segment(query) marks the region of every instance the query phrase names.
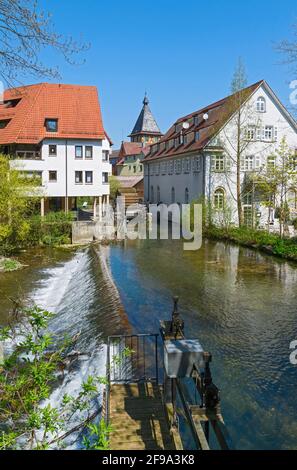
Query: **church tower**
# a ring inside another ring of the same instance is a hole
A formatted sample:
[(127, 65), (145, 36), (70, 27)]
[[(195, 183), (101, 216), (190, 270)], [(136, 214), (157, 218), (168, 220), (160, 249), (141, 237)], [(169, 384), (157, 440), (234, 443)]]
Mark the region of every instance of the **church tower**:
[(143, 106), (139, 116), (133, 129), (129, 136), (132, 142), (138, 142), (144, 145), (149, 145), (159, 141), (162, 135), (154, 117), (150, 109), (149, 105), (149, 101), (146, 94), (143, 101)]

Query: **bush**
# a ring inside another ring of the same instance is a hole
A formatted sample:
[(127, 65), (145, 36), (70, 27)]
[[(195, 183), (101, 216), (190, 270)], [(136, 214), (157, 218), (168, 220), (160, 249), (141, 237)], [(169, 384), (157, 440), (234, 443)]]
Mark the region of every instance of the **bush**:
[(50, 246), (58, 245), (67, 244), (71, 243), (71, 239), (73, 215), (72, 213), (58, 212), (50, 212), (45, 217), (35, 216), (31, 221), (31, 226), (30, 241), (31, 245), (35, 245), (40, 244)]
[(296, 238), (287, 239), (285, 238), (281, 238), (277, 235), (263, 230), (253, 230), (246, 227), (233, 227), (228, 229), (219, 227), (209, 227), (204, 229), (204, 233), (206, 237), (210, 238), (227, 240), (238, 244), (244, 246), (257, 248), (263, 251), (288, 259), (297, 260), (297, 242)]
[(65, 394), (61, 402), (55, 407), (48, 401), (55, 384), (58, 380), (61, 367), (66, 368), (68, 361), (68, 354), (72, 352), (75, 339), (64, 338), (58, 345), (56, 339), (50, 331), (49, 321), (54, 315), (33, 305), (32, 307), (20, 307), (12, 312), (13, 318), (17, 320), (17, 324), (0, 329), (0, 341), (9, 341), (12, 352), (2, 359), (0, 381), (0, 420), (1, 424), (0, 443), (0, 450), (42, 450), (63, 447), (63, 442), (68, 435), (85, 430), (85, 440), (88, 449), (108, 449), (108, 439), (111, 429), (102, 422), (98, 425), (92, 422), (99, 414), (100, 409), (96, 409), (92, 414), (94, 400), (98, 400), (99, 386), (105, 382), (107, 378), (88, 376), (76, 393), (71, 395)]

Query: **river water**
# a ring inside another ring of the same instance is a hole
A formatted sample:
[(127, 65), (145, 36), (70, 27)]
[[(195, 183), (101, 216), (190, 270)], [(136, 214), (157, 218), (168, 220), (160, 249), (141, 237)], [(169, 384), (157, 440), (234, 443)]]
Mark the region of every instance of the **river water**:
[(51, 326), (56, 333), (80, 334), (77, 349), (89, 354), (87, 359), (80, 361), (79, 366), (66, 377), (61, 388), (54, 392), (53, 401), (58, 400), (61, 393), (74, 390), (89, 373), (104, 374), (106, 336), (123, 332), (158, 332), (160, 319), (167, 319), (171, 316), (173, 294), (180, 296), (180, 310), (185, 322), (187, 336), (199, 339), (205, 349), (213, 354), (212, 370), (215, 382), (221, 390), (223, 414), (236, 448), (241, 449), (297, 449), (297, 406), (296, 402), (297, 368), (289, 363), (289, 343), (297, 338), (297, 266), (247, 249), (218, 242), (206, 241), (198, 252), (184, 252), (180, 241), (157, 241), (137, 241), (95, 249), (91, 248), (70, 252), (61, 250), (33, 251), (22, 256), (23, 263), (31, 265), (16, 273), (0, 274), (0, 323), (5, 324), (10, 301), (16, 294), (33, 299), (36, 303), (58, 313)]

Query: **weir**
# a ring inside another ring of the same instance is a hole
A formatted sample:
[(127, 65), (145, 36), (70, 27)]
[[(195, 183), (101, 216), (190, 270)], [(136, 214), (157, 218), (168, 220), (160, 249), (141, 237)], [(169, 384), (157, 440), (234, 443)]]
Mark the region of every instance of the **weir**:
[(178, 298), (175, 297), (171, 320), (160, 321), (160, 333), (110, 336), (108, 340), (107, 357), (107, 384), (104, 397), (103, 413), (107, 424), (111, 425), (110, 450), (159, 450), (180, 450), (185, 449), (183, 435), (186, 431), (191, 437), (191, 449), (206, 450), (212, 448), (225, 450), (234, 448), (221, 412), (219, 388), (213, 383), (210, 367), (212, 357), (210, 353), (204, 351), (197, 339), (186, 339), (184, 333), (184, 323), (178, 312)]

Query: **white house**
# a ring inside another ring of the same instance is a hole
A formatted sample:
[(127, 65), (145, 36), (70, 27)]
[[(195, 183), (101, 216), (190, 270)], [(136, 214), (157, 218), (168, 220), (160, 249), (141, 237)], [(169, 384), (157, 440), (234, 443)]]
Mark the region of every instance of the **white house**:
[(94, 215), (100, 214), (100, 209), (109, 200), (109, 176), (111, 172), (111, 166), (109, 162), (110, 147), (111, 143), (104, 129), (98, 96), (96, 87), (43, 83), (35, 85), (6, 90), (4, 94), (4, 100), (0, 107), (0, 140), (1, 152), (14, 157), (13, 164), (28, 176), (33, 175), (40, 176), (42, 197), (41, 202), (41, 214), (51, 210), (67, 210), (76, 209), (77, 197), (92, 197), (94, 204)]
[[(237, 95), (230, 96), (183, 117), (176, 121), (158, 143), (151, 146), (150, 151), (144, 161), (144, 176), (145, 200), (151, 203), (187, 203), (202, 197), (210, 200), (218, 218), (223, 210), (228, 205), (232, 222), (237, 224), (236, 178), (237, 136), (241, 135), (240, 150), (240, 181), (243, 188), (251, 173), (261, 174), (272, 162), (271, 156), (279, 146), (284, 137), (293, 156), (293, 170), (297, 171), (297, 124), (265, 81), (261, 81), (240, 92), (243, 99), (240, 103), (242, 129), (239, 134), (236, 126), (238, 119)], [(248, 225), (254, 217), (257, 226), (272, 226), (276, 223), (273, 210), (261, 205), (254, 195), (257, 191), (256, 182), (254, 189), (246, 192), (241, 189), (241, 196), (245, 221)], [(296, 185), (289, 189), (289, 204), (293, 215), (297, 216), (297, 198)]]

